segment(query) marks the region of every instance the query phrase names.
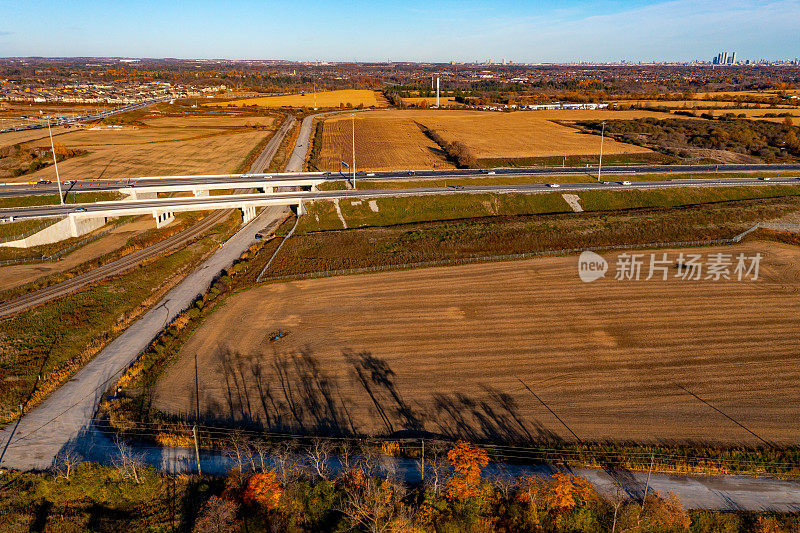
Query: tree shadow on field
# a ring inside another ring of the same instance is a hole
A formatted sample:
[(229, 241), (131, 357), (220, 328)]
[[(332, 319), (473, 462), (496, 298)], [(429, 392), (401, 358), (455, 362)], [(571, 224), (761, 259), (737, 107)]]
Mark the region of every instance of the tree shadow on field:
[(561, 441), (560, 437), (543, 426), (537, 421), (526, 423), (513, 397), (487, 385), (482, 385), (484, 393), (481, 397), (472, 397), (459, 393), (434, 395), (434, 415), (430, 417), (435, 421), (439, 433), (452, 439), (466, 439), (472, 441), (485, 441), (508, 444), (521, 444), (535, 442), (552, 442)]
[(322, 435), (350, 435), (358, 433), (351, 421), (337, 380), (322, 370), (317, 359), (309, 349), (289, 354), (274, 354), (270, 365), (265, 365), (265, 356), (244, 356), (236, 352), (219, 350), (217, 354), (217, 362), (225, 383), (225, 404), (221, 405), (213, 398), (206, 398), (204, 418), (226, 423), (235, 422), (261, 427), (270, 431), (310, 433)]
[[(408, 438), (436, 437), (508, 444), (560, 441), (559, 437), (536, 421), (526, 420), (512, 395), (486, 385), (481, 386), (479, 394), (439, 393), (409, 401), (402, 392), (396, 374), (387, 361), (367, 351), (344, 350), (340, 359), (326, 359), (324, 365), (309, 348), (290, 353), (273, 352), (244, 355), (234, 351), (219, 349), (216, 354), (216, 364), (223, 390), (222, 394), (207, 393), (200, 403), (200, 417), (207, 423), (236, 426), (281, 433), (363, 437), (368, 436)], [(181, 418), (192, 418), (188, 412)], [(334, 375), (330, 368), (338, 369)]]

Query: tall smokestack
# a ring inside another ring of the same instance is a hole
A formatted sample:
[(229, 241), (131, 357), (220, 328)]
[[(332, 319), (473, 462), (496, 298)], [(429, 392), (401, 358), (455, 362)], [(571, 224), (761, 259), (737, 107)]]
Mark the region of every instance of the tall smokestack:
[(436, 80), (436, 106), (438, 109), (439, 105), (439, 77), (437, 77)]

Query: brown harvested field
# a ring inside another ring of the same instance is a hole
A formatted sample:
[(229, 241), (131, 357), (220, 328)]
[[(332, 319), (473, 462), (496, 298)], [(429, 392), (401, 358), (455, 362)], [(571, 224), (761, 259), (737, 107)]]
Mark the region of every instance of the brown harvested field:
[[(126, 125), (119, 129), (91, 127), (67, 130), (55, 139), (70, 148), (85, 151), (85, 155), (71, 158), (59, 163), (59, 173), (63, 180), (74, 180), (98, 178), (115, 179), (126, 179), (152, 175), (160, 175), (233, 172), (247, 156), (276, 126), (274, 117), (236, 116), (221, 116), (214, 117), (160, 117), (144, 119), (145, 126)], [(41, 178), (52, 179), (54, 170), (50, 167), (12, 179), (10, 170), (18, 164), (5, 161), (0, 167), (0, 177), (8, 181), (34, 181)], [(18, 141), (36, 139), (23, 146), (29, 148), (49, 144), (46, 130), (42, 133), (27, 132), (28, 138), (21, 136)], [(0, 135), (0, 142), (12, 144), (11, 140)]]
[[(423, 103), (427, 107), (435, 106), (436, 102), (436, 96), (430, 97), (413, 97), (401, 98), (403, 104), (411, 106), (418, 106)], [(440, 97), (440, 106), (455, 106), (462, 105), (456, 102), (454, 97)]]
[[(454, 168), (438, 145), (426, 136), (414, 121), (400, 114), (393, 114), (387, 117), (373, 117), (368, 114), (358, 114), (355, 123), (356, 147), (356, 170), (401, 170)], [(325, 120), (323, 128), (323, 139), (317, 165), (321, 171), (338, 171), (340, 159), (350, 164), (352, 156), (352, 124), (350, 116)]]
[[(585, 134), (573, 128), (556, 123), (555, 120), (568, 121), (603, 119), (613, 116), (620, 119), (656, 115), (653, 113), (566, 110), (559, 111), (523, 112), (507, 113), (468, 111), (410, 111), (403, 114), (440, 134), (448, 142), (461, 141), (471, 148), (476, 158), (506, 158), (569, 155), (583, 155), (599, 153), (601, 140), (598, 136)], [(604, 154), (647, 153), (651, 150), (613, 141), (604, 143)], [(389, 110), (369, 114), (377, 118), (382, 115), (389, 116)]]
[[(39, 278), (56, 273), (63, 272), (123, 247), (130, 238), (137, 234), (155, 227), (155, 222), (151, 216), (143, 216), (131, 222), (119, 226), (113, 229), (106, 235), (79, 248), (56, 261), (48, 262), (24, 263), (0, 267), (0, 291), (6, 290), (21, 286), (34, 281)], [(108, 227), (104, 227), (97, 230), (97, 232), (105, 231)]]
[[(41, 129), (35, 130), (1, 133), (0, 134), (0, 147), (8, 146), (16, 144), (39, 140), (44, 140), (46, 139), (49, 144), (49, 135), (47, 129)], [(73, 131), (72, 129), (60, 126), (51, 129), (56, 142), (60, 142), (60, 137), (56, 138), (56, 136)]]
[(315, 107), (321, 108), (347, 106), (349, 104), (353, 107), (359, 106), (368, 107), (385, 107), (389, 104), (380, 93), (370, 90), (347, 89), (343, 90), (320, 92), (315, 93), (311, 92), (289, 95), (252, 98), (222, 102), (207, 103), (202, 105), (209, 107), (235, 107), (254, 106), (275, 108), (280, 107)]
[[(670, 114), (645, 111), (612, 111), (564, 110), (506, 113), (464, 110), (379, 110), (359, 113), (356, 119), (356, 167), (363, 170), (447, 168), (451, 166), (438, 146), (423, 134), (417, 123), (438, 132), (447, 142), (461, 141), (471, 148), (477, 159), (599, 154), (600, 137), (582, 133), (576, 129), (555, 122), (599, 119), (630, 119), (646, 117), (669, 118)], [(351, 125), (349, 116), (326, 119), (318, 166), (321, 171), (336, 171), (340, 160), (350, 163), (351, 151)], [(605, 154), (650, 153), (647, 149), (606, 139), (603, 149)]]
[[(578, 280), (576, 256), (412, 270), (261, 285), (231, 297), (190, 337), (179, 358), (160, 379), (155, 392), (155, 406), (171, 413), (194, 412), (194, 354), (199, 364), (200, 407), (211, 420), (254, 419), (274, 430), (387, 435), (426, 432), (476, 440), (527, 441), (547, 437), (575, 440), (542, 401), (582, 440), (759, 443), (757, 436), (777, 443), (797, 443), (800, 438), (800, 302), (796, 296), (800, 273), (800, 248), (784, 244), (754, 242), (726, 247), (666, 251), (673, 260), (679, 252), (763, 254), (759, 281), (616, 281), (607, 278), (587, 285)], [(611, 267), (609, 277), (613, 276), (616, 254), (606, 253)]]
[(275, 117), (267, 116), (249, 116), (245, 115), (241, 116), (222, 115), (216, 116), (195, 116), (185, 117), (163, 117), (147, 119), (146, 122), (149, 126), (156, 127), (181, 128), (230, 128), (252, 126), (273, 126), (276, 120)]

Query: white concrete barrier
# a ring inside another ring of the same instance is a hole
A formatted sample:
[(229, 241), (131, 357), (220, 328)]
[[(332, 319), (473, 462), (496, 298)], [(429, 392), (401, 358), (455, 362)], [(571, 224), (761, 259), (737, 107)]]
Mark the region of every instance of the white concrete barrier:
[(55, 243), (71, 238), (78, 237), (91, 232), (101, 227), (107, 223), (107, 217), (78, 217), (72, 214), (54, 224), (49, 226), (34, 234), (22, 239), (1, 243), (0, 246), (6, 247), (23, 248), (27, 248)]

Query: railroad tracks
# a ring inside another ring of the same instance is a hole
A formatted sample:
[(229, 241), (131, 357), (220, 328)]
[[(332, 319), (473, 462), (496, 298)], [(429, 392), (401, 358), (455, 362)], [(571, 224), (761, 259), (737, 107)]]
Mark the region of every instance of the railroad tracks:
[(226, 210), (213, 213), (194, 225), (162, 241), (124, 256), (106, 264), (66, 280), (7, 301), (0, 303), (0, 319), (9, 317), (37, 306), (68, 295), (88, 287), (104, 279), (124, 273), (149, 260), (186, 245), (226, 218), (231, 212)]

